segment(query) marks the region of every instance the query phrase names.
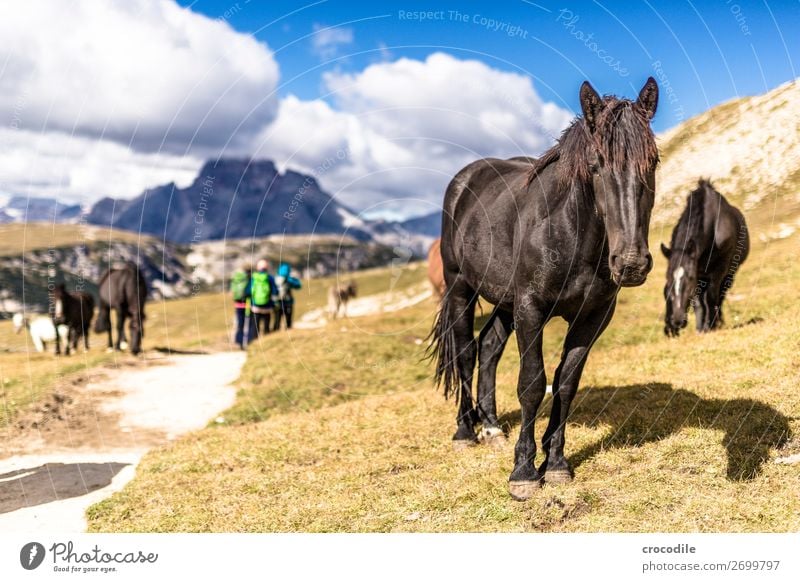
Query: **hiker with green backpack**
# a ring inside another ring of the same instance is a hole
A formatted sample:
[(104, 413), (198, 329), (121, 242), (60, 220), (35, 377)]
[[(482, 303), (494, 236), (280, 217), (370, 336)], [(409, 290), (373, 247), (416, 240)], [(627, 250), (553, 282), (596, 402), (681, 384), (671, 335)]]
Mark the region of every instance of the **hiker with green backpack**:
[(255, 336), (259, 338), (262, 334), (266, 335), (271, 331), (270, 324), (272, 312), (274, 308), (274, 302), (273, 297), (276, 293), (275, 281), (268, 271), (269, 263), (264, 259), (260, 259), (257, 264), (257, 270), (251, 275), (251, 309), (255, 323)]
[(273, 331), (279, 331), (282, 317), (286, 320), (286, 329), (291, 329), (292, 325), (292, 316), (294, 299), (292, 293), (293, 289), (301, 289), (301, 283), (299, 279), (291, 276), (291, 268), (287, 263), (282, 263), (279, 267), (277, 276), (275, 278), (276, 291), (275, 312), (275, 321)]
[(245, 265), (242, 269), (235, 272), (231, 278), (230, 285), (230, 289), (234, 303), (236, 323), (235, 342), (241, 349), (245, 349), (247, 345), (254, 339), (253, 327), (253, 321), (250, 311), (249, 303), (251, 298), (251, 273), (252, 269), (249, 265)]

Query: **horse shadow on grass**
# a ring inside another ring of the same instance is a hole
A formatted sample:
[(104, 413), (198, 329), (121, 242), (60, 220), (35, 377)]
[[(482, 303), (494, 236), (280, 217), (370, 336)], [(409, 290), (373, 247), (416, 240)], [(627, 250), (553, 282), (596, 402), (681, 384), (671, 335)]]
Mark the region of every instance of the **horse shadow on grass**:
[[(727, 456), (727, 478), (733, 481), (749, 481), (759, 475), (772, 450), (781, 446), (791, 438), (790, 419), (771, 406), (753, 399), (704, 399), (692, 392), (663, 383), (613, 387), (591, 387), (580, 389), (573, 403), (568, 423), (592, 427), (611, 426), (609, 435), (567, 456), (574, 469), (607, 448), (637, 447), (664, 439), (684, 428), (699, 428), (724, 431), (723, 443)], [(520, 424), (520, 414), (517, 410), (501, 416), (500, 422), (515, 427)], [(548, 422), (552, 399), (548, 397), (537, 415), (537, 422)], [(567, 448), (569, 448), (569, 426), (567, 432)]]

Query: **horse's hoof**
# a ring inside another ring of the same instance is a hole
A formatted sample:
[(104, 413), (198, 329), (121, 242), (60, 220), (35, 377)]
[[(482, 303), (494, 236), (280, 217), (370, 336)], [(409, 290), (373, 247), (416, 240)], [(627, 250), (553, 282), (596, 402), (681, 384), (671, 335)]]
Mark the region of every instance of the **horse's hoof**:
[(541, 481), (537, 480), (533, 481), (527, 480), (529, 481), (509, 481), (509, 492), (512, 498), (517, 501), (525, 501), (531, 498), (541, 487)]
[(474, 447), (477, 443), (477, 441), (469, 439), (454, 439), (452, 442), (453, 450), (458, 451), (462, 451)]
[(483, 427), (479, 434), (479, 441), (493, 448), (501, 448), (505, 446), (507, 442), (507, 438), (501, 428), (495, 427)]
[(570, 470), (566, 469), (560, 469), (558, 470), (553, 470), (545, 471), (544, 475), (544, 479), (545, 483), (552, 484), (560, 484), (569, 483), (573, 480), (573, 476)]

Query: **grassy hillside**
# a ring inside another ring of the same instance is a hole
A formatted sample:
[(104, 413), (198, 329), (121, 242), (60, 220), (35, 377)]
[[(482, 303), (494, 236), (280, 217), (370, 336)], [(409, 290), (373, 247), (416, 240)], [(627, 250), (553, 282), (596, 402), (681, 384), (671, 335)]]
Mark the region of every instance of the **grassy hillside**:
[[(125, 354), (109, 354), (105, 352), (106, 335), (91, 335), (92, 350), (88, 354), (81, 353), (55, 358), (49, 345), (47, 353), (36, 353), (27, 333), (14, 334), (11, 321), (0, 321), (0, 429), (5, 426), (18, 410), (51, 394), (61, 384), (71, 381), (93, 367), (133, 359)], [(144, 343), (145, 350), (174, 351), (211, 351), (231, 348), (230, 339), (234, 323), (231, 300), (226, 294), (212, 293), (171, 301), (152, 301), (147, 304)], [(425, 275), (421, 264), (412, 264), (410, 268), (393, 272), (386, 269), (366, 270), (353, 274), (352, 278), (357, 282), (360, 294), (369, 295), (388, 291), (390, 287), (398, 291), (420, 282)], [(303, 289), (296, 293), (297, 319), (301, 318), (305, 312), (324, 306), (327, 299), (327, 290), (336, 278), (326, 278), (306, 281)], [(273, 366), (271, 355), (263, 351), (263, 346), (255, 346), (248, 363), (248, 377), (258, 378), (260, 366)], [(268, 407), (268, 400), (257, 405), (250, 401), (237, 408), (232, 417), (251, 418)], [(245, 390), (255, 382), (244, 381)], [(283, 372), (290, 373), (290, 367), (282, 367)]]
[[(135, 361), (133, 357), (125, 353), (106, 353), (106, 335), (90, 334), (91, 350), (87, 353), (80, 351), (70, 356), (55, 357), (50, 344), (46, 353), (37, 353), (27, 333), (14, 334), (11, 320), (0, 321), (0, 430), (12, 420), (17, 411), (57, 391), (61, 385), (73, 381), (96, 366)], [(144, 346), (146, 352), (176, 350), (207, 350), (229, 348), (230, 302), (223, 294), (203, 294), (192, 298), (172, 301), (151, 301), (146, 306), (146, 314)]]
[[(800, 474), (795, 466), (772, 463), (776, 456), (800, 451), (800, 395), (796, 388), (800, 308), (795, 299), (800, 276), (798, 236), (758, 243), (758, 234), (773, 228), (768, 222), (753, 231), (753, 252), (732, 289), (725, 330), (701, 336), (690, 332), (676, 340), (663, 337), (661, 320), (664, 261), (658, 256), (655, 271), (643, 288), (623, 290), (615, 319), (592, 352), (568, 429), (567, 453), (577, 473), (571, 485), (548, 486), (526, 503), (512, 502), (505, 489), (514, 454), (511, 442), (502, 450), (479, 447), (457, 454), (450, 447), (456, 409), (431, 387), (431, 365), (420, 360), (435, 308), (433, 301), (400, 311), (270, 338), (251, 349), (237, 405), (225, 415), (230, 422), (201, 431), (147, 455), (131, 485), (88, 510), (91, 531), (796, 531), (800, 526)], [(515, 392), (518, 357), (513, 339), (498, 371), (498, 407), (513, 442), (519, 429), (519, 408)], [(554, 321), (544, 339), (548, 378), (552, 379), (565, 326)], [(546, 398), (540, 417), (549, 415), (550, 397)]]
[(26, 223), (13, 223), (0, 226), (0, 256), (16, 255), (27, 251), (50, 248), (72, 246), (98, 241), (112, 241), (129, 242), (150, 241), (151, 237), (117, 229), (113, 229), (79, 224)]

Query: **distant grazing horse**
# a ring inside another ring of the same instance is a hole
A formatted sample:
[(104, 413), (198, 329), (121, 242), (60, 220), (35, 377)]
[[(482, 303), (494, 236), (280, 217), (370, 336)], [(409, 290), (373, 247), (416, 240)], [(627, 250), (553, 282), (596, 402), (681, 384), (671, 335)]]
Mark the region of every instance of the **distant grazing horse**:
[[(89, 332), (94, 314), (95, 301), (91, 294), (80, 292), (71, 293), (67, 292), (64, 284), (58, 284), (53, 293), (53, 324), (56, 329), (60, 326), (64, 325), (68, 327), (68, 338), (65, 349), (65, 354), (70, 356), (70, 347), (77, 351), (78, 339), (83, 338), (85, 351), (89, 350)], [(60, 334), (56, 333), (55, 338), (55, 353), (60, 355), (61, 349)]]
[(676, 337), (688, 322), (688, 309), (690, 302), (694, 307), (697, 332), (701, 333), (715, 329), (723, 323), (722, 305), (726, 294), (732, 285), (736, 272), (749, 254), (749, 233), (743, 214), (729, 203), (712, 185), (708, 180), (700, 179), (696, 189), (689, 194), (686, 207), (673, 231), (670, 248), (661, 245), (662, 252), (669, 260), (664, 294), (666, 302), (665, 335)]
[(444, 294), (446, 289), (441, 254), (441, 237), (435, 240), (431, 246), (428, 253), (428, 277), (435, 295), (440, 299)]
[[(108, 332), (108, 349), (120, 350), (124, 337), (124, 327), (126, 318), (130, 318), (131, 352), (135, 355), (141, 352), (141, 340), (143, 335), (144, 307), (148, 292), (145, 279), (138, 267), (132, 263), (114, 263), (105, 273), (99, 283), (100, 308), (95, 328), (96, 333)], [(113, 343), (113, 336), (111, 327), (110, 314), (111, 309), (115, 310), (117, 327), (117, 343)]]
[(39, 315), (31, 319), (22, 313), (15, 313), (13, 316), (13, 324), (15, 333), (19, 334), (23, 329), (27, 329), (37, 352), (45, 352), (48, 342), (55, 341), (57, 332), (62, 342), (69, 343), (69, 329), (66, 325), (61, 325), (56, 329), (50, 316)]
[(347, 306), (350, 299), (356, 297), (357, 291), (357, 287), (355, 282), (351, 281), (345, 285), (337, 285), (330, 288), (328, 296), (328, 308), (330, 316), (335, 320), (338, 316), (341, 309), (345, 318), (347, 315)]
[[(448, 185), (443, 205), (442, 256), (447, 289), (432, 331), (431, 354), (437, 358), (436, 381), (444, 386), (445, 395), (455, 394), (459, 405), (455, 447), (504, 439), (496, 414), (495, 393), (496, 368), (512, 328), (516, 330), (521, 358), (517, 393), (521, 404), (521, 428), (508, 490), (516, 500), (528, 499), (543, 481), (557, 483), (572, 480), (572, 470), (564, 454), (566, 420), (590, 349), (614, 314), (618, 288), (642, 285), (652, 267), (648, 236), (658, 154), (650, 122), (656, 110), (658, 95), (657, 83), (649, 77), (635, 102), (610, 96), (600, 97), (587, 81), (579, 89), (583, 117), (575, 119), (552, 148), (539, 159), (480, 159), (461, 170)], [(547, 459), (537, 470), (534, 422), (547, 385), (542, 353), (542, 335), (546, 322), (557, 315), (569, 322), (562, 358), (554, 376), (552, 413), (541, 444)], [(496, 306), (476, 340), (473, 333), (475, 307), (480, 297)], [(472, 383), (476, 357), (478, 361), (477, 403), (473, 409)], [(475, 436), (476, 423), (483, 424), (479, 439)]]

